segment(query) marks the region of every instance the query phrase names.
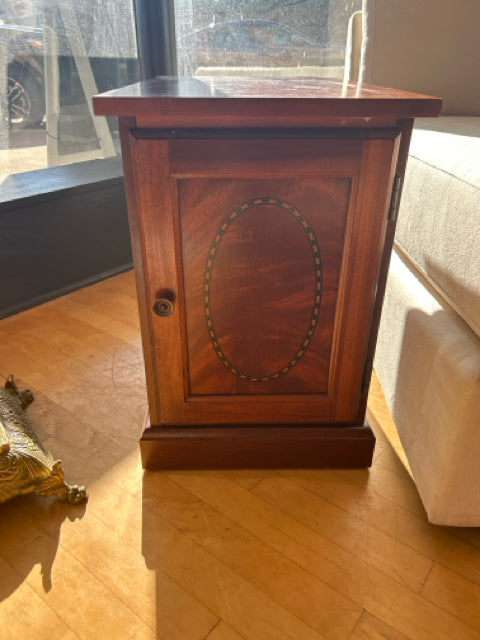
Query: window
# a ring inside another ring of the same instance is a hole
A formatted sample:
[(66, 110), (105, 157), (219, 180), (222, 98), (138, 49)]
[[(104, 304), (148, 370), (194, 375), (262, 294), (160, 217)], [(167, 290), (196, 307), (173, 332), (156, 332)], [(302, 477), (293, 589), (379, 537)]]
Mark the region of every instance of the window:
[(91, 95), (138, 81), (140, 77), (136, 32), (144, 76), (175, 73), (175, 41), (180, 74), (238, 74), (343, 76), (348, 19), (362, 5), (359, 0), (158, 0), (0, 0), (0, 268), (5, 274), (0, 300), (0, 318), (125, 269), (132, 265), (116, 118), (96, 118), (92, 112)]
[(344, 70), (348, 23), (351, 15), (361, 8), (361, 0), (241, 0), (234, 2), (227, 0), (176, 0), (175, 5), (178, 68), (181, 75), (241, 74), (288, 75), (304, 75), (342, 78)]
[(139, 76), (132, 0), (2, 0), (0, 10), (0, 99), (3, 116), (0, 121), (0, 176), (50, 166), (113, 156), (119, 152), (118, 134), (115, 122), (93, 116), (91, 98), (93, 94), (136, 81)]

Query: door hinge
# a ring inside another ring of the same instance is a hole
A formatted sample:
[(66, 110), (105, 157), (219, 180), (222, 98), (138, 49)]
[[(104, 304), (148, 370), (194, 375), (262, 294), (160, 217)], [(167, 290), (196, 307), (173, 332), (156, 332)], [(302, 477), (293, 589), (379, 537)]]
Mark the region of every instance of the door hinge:
[(368, 390), (370, 383), (372, 373), (373, 369), (373, 362), (368, 359), (365, 363), (361, 388), (361, 395), (363, 396)]
[(400, 203), (400, 199), (403, 183), (403, 175), (395, 175), (394, 182), (392, 192), (390, 205), (388, 217), (389, 220), (396, 222), (398, 217), (398, 212)]

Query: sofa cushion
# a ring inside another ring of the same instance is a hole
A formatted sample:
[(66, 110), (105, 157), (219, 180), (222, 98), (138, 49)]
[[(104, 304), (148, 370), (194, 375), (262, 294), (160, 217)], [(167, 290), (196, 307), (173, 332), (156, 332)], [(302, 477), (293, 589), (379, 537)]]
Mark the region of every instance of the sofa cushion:
[(444, 116), (437, 119), (418, 119), (413, 133), (396, 234), (396, 246), (415, 266), (437, 291), (460, 315), (476, 334), (480, 337), (480, 117), (466, 117)]
[(374, 365), (395, 423), (415, 481), (430, 521), (437, 524), (457, 526), (480, 526), (480, 447), (479, 428), (480, 402), (480, 341), (466, 324), (416, 276), (394, 250), (392, 257), (377, 345)]

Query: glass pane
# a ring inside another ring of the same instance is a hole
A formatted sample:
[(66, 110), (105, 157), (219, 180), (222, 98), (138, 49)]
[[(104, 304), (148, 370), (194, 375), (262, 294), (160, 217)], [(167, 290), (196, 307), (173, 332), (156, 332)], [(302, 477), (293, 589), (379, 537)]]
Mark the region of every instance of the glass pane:
[(183, 75), (241, 74), (288, 75), (304, 75), (328, 77), (343, 77), (348, 24), (351, 14), (361, 9), (362, 0), (237, 0), (177, 0), (175, 4), (177, 48), (179, 73)]
[(108, 120), (93, 116), (91, 98), (96, 93), (134, 82), (139, 76), (132, 0), (1, 0), (0, 12), (0, 176), (37, 168), (112, 156), (119, 151), (118, 133), (115, 119)]

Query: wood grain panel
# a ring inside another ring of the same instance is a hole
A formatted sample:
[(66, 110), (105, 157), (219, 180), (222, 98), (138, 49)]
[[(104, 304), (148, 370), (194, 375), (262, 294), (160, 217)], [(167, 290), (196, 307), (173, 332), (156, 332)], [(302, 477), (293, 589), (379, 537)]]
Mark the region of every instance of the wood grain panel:
[[(438, 98), (395, 89), (389, 89), (364, 83), (349, 83), (346, 87), (340, 79), (325, 79), (312, 77), (272, 78), (247, 76), (231, 77), (158, 77), (98, 96), (94, 97), (95, 112), (99, 115), (136, 115), (141, 123), (159, 126), (268, 126), (275, 125), (318, 126), (322, 119), (330, 119), (330, 124), (338, 124), (338, 119), (343, 118), (343, 124), (357, 122), (369, 127), (374, 119), (386, 121), (390, 118), (424, 116), (436, 116), (440, 112), (442, 101)], [(158, 98), (162, 98), (162, 109), (158, 109)]]
[[(318, 132), (311, 138), (307, 138), (299, 131), (296, 139), (292, 134), (283, 138), (280, 128), (275, 133), (275, 139), (261, 138), (261, 129), (249, 139), (246, 133), (244, 138), (216, 139), (191, 140), (173, 140), (170, 149), (171, 174), (185, 177), (229, 177), (282, 176), (286, 177), (294, 175), (300, 177), (316, 174), (348, 176), (359, 172), (363, 140), (358, 137), (351, 139), (344, 132), (332, 140), (327, 132), (324, 139)], [(392, 130), (388, 132), (383, 131), (382, 136), (392, 136)], [(144, 130), (140, 130), (138, 135), (143, 135)]]
[[(327, 393), (334, 320), (345, 225), (351, 182), (347, 179), (219, 179), (180, 180), (180, 208), (185, 289), (187, 304), (187, 333), (189, 357), (190, 393), (195, 394), (217, 393), (222, 394), (323, 393)], [(205, 316), (211, 312), (210, 330)], [(261, 202), (262, 195), (271, 199), (269, 203)], [(206, 280), (208, 297), (207, 309), (205, 302)]]
[[(150, 310), (156, 297), (166, 294), (174, 300), (174, 313), (170, 318), (151, 317), (153, 340), (145, 360), (153, 356), (158, 377), (157, 388), (159, 413), (151, 418), (154, 425), (252, 424), (263, 422), (271, 424), (332, 424), (336, 421), (361, 427), (364, 420), (358, 414), (373, 301), (386, 221), (386, 208), (396, 130), (381, 133), (379, 139), (353, 139), (275, 140), (161, 140), (137, 138), (135, 155), (142, 234), (138, 240), (144, 249), (148, 288), (145, 303)], [(313, 334), (308, 335), (315, 293), (315, 270), (310, 230), (321, 253), (321, 311)], [(213, 298), (206, 304), (206, 264), (213, 255), (208, 293)], [(250, 207), (247, 203), (261, 197), (272, 198), (269, 205)], [(291, 204), (298, 217), (272, 203), (276, 200)], [(213, 312), (214, 329), (208, 327), (207, 314)], [(362, 156), (364, 148), (375, 150)], [(212, 253), (215, 238), (219, 245)]]

